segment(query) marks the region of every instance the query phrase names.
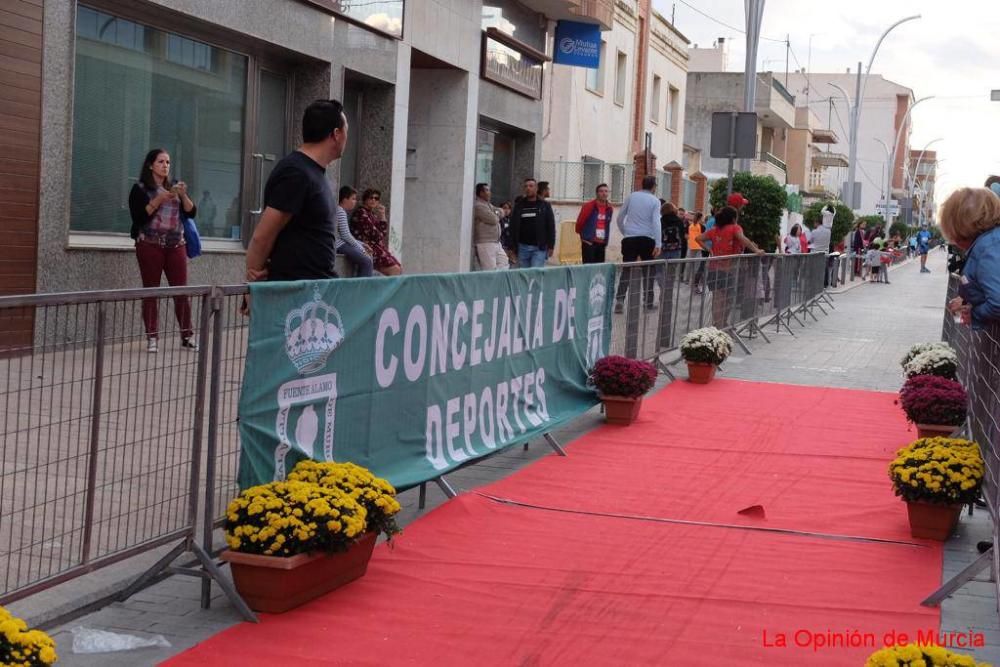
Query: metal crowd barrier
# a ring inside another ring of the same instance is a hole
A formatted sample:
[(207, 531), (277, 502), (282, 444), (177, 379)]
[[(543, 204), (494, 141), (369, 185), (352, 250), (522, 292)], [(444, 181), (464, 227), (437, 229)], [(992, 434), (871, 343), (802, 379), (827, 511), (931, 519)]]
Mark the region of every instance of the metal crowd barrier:
[[(0, 604), (8, 604), (109, 565), (156, 549), (166, 553), (120, 595), (123, 599), (166, 572), (188, 574), (203, 578), (203, 604), (210, 599), (209, 577), (216, 580), (248, 619), (253, 615), (212, 562), (212, 528), (235, 489), (236, 406), (245, 348), (245, 325), (237, 320), (234, 293), (246, 293), (246, 288), (182, 287), (0, 297), (0, 394), (2, 439), (0, 453)], [(159, 350), (149, 354), (143, 320), (157, 313)], [(181, 317), (202, 345), (197, 350), (181, 347)], [(174, 561), (186, 553), (201, 567), (175, 567)]]
[(834, 306), (824, 284), (829, 280), (827, 254), (813, 253), (806, 255), (740, 255), (725, 257), (658, 260), (620, 264), (617, 271), (611, 353), (634, 358), (659, 361), (662, 370), (669, 373), (669, 365), (660, 360), (661, 355), (677, 350), (684, 335), (698, 328), (714, 326), (730, 333), (745, 352), (750, 353), (747, 341), (758, 336), (769, 342), (768, 331), (794, 333), (793, 323), (803, 328), (809, 319), (816, 320), (816, 310), (825, 313)]
[[(955, 322), (953, 316), (945, 312), (942, 338), (956, 350), (959, 360), (958, 378), (967, 391), (969, 398), (968, 420), (964, 429), (966, 436), (978, 443), (984, 458), (986, 469), (982, 493), (992, 520), (992, 547), (923, 602), (929, 605), (936, 605), (970, 581), (982, 571), (991, 568), (997, 589), (998, 613), (1000, 613), (1000, 563), (1000, 524), (997, 519), (1000, 508), (1000, 322), (995, 322), (980, 330)], [(950, 275), (946, 302), (958, 295), (959, 277)]]
[[(156, 551), (163, 556), (118, 596), (121, 600), (168, 573), (202, 577), (202, 606), (208, 607), (213, 578), (247, 619), (254, 617), (213, 562), (221, 546), (216, 538), (228, 501), (237, 494), (238, 404), (246, 354), (248, 322), (239, 312), (247, 286), (214, 286), (103, 291), (0, 297), (0, 541), (0, 604), (12, 603), (125, 559)], [(753, 256), (619, 264), (616, 291), (622, 306), (613, 318), (611, 353), (653, 360), (677, 348), (684, 333), (711, 324), (730, 331), (745, 349), (748, 339), (804, 323), (830, 303), (823, 290), (826, 255)], [(175, 314), (188, 312), (199, 350), (180, 347), (181, 330)], [(156, 312), (160, 350), (149, 354), (143, 320)], [(186, 554), (189, 563), (175, 565)]]

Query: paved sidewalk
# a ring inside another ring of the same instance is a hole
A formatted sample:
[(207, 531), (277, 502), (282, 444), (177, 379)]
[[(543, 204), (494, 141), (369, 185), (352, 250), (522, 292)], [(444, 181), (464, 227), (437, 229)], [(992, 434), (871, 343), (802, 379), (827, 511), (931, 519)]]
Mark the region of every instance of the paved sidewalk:
[(890, 272), (891, 284), (849, 283), (846, 291), (832, 296), (834, 309), (824, 305), (828, 315), (815, 311), (816, 320), (808, 317), (805, 329), (793, 321), (789, 328), (777, 331), (774, 325), (764, 328), (765, 335), (772, 340), (771, 346), (757, 340), (751, 356), (736, 354), (723, 367), (721, 377), (883, 391), (898, 391), (901, 385), (900, 359), (913, 343), (940, 339), (944, 315), (943, 307), (947, 286), (946, 254), (935, 250), (928, 261), (929, 274), (919, 274), (919, 263), (911, 260)]
[[(805, 329), (792, 322), (794, 335), (767, 330), (771, 345), (759, 339), (751, 343), (752, 356), (737, 354), (723, 368), (722, 377), (813, 385), (896, 391), (901, 383), (898, 360), (914, 342), (938, 339), (941, 331), (946, 278), (944, 253), (935, 252), (929, 264), (932, 274), (919, 274), (916, 261), (893, 270), (890, 285), (862, 285), (836, 296), (835, 308), (827, 316), (817, 312), (818, 322), (810, 319)], [(55, 630), (63, 666), (123, 666), (152, 665), (239, 621), (239, 617), (214, 586), (212, 610), (202, 611), (198, 605), (200, 582), (175, 576), (132, 597)], [(992, 585), (984, 580), (969, 585), (943, 606), (942, 630), (984, 631), (988, 647), (979, 653), (979, 659), (1000, 662), (1000, 634)], [(146, 649), (121, 653), (81, 656), (72, 654), (69, 628), (77, 625), (145, 636), (162, 633), (172, 644), (172, 649)], [(540, 440), (526, 452), (519, 447), (505, 451), (482, 463), (449, 476), (449, 480), (458, 490), (468, 490), (506, 476), (551, 452)], [(975, 556), (975, 542), (989, 531), (989, 519), (983, 511), (971, 519), (963, 517), (961, 533), (947, 545), (943, 579), (953, 575)], [(595, 409), (556, 435), (564, 443), (602, 423)], [(412, 490), (401, 495), (403, 526), (424, 513), (417, 509), (417, 491)], [(445, 500), (435, 486), (428, 487), (428, 510)], [(847, 415), (830, 415), (833, 420), (848, 419)]]

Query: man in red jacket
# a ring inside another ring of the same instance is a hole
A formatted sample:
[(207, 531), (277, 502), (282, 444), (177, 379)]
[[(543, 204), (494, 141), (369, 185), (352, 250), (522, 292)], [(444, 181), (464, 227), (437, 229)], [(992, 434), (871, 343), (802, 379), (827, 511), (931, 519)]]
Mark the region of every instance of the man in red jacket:
[(584, 204), (578, 216), (576, 224), (576, 232), (580, 235), (582, 247), (583, 264), (601, 263), (605, 262), (605, 254), (611, 227), (613, 209), (609, 202), (609, 186), (603, 183), (596, 187), (596, 198)]

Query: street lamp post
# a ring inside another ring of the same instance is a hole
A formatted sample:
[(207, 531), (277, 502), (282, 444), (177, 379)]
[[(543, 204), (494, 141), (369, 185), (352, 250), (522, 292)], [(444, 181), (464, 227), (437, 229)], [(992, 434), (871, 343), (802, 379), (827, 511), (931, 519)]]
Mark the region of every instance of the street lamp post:
[(892, 191), (892, 179), (895, 174), (895, 167), (896, 155), (903, 131), (907, 127), (907, 123), (911, 113), (914, 108), (921, 103), (934, 98), (934, 96), (927, 96), (915, 101), (914, 104), (910, 105), (900, 124), (890, 155), (890, 178), (887, 185), (886, 200), (887, 224), (891, 224), (892, 220), (892, 216), (889, 212), (888, 204), (891, 199)]
[[(891, 153), (888, 144), (880, 138), (875, 138), (875, 141), (881, 145), (885, 152), (885, 167), (883, 170), (883, 187), (891, 192), (891, 184), (890, 180), (891, 168)], [(885, 194), (885, 189), (880, 195), (883, 200), (885, 208), (883, 214), (884, 219), (888, 226), (889, 212), (889, 200)]]
[[(928, 142), (923, 148), (918, 156), (913, 172), (910, 191), (910, 200), (913, 201), (916, 190), (919, 186), (918, 182), (920, 165), (928, 148), (943, 139), (939, 137)], [(924, 188), (920, 187), (921, 193), (921, 205), (918, 214), (918, 223), (922, 222), (923, 214), (923, 202), (925, 195), (926, 197)], [(912, 211), (912, 203), (911, 208)]]
[(845, 189), (845, 195), (848, 205), (853, 209), (854, 197), (854, 186), (857, 164), (857, 148), (861, 112), (867, 80), (877, 53), (886, 36), (894, 29), (903, 23), (921, 18), (920, 14), (901, 19), (886, 29), (877, 42), (871, 54), (865, 73), (864, 85), (862, 85), (861, 68), (861, 62), (858, 63), (858, 69), (855, 100), (849, 132), (852, 136), (850, 146), (849, 156), (848, 179)]
[(939, 137), (932, 140), (927, 143), (918, 155), (918, 159), (915, 165), (914, 169), (913, 184), (916, 185), (916, 180), (919, 174), (919, 168), (925, 154), (931, 145), (932, 145), (944, 139)]

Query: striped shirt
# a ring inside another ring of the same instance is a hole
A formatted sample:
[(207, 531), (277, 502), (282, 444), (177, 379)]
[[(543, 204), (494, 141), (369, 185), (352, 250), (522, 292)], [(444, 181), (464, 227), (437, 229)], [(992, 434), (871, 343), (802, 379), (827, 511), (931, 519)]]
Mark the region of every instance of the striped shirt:
[(348, 216), (346, 211), (338, 205), (335, 218), (336, 222), (336, 249), (339, 250), (345, 243), (349, 243), (363, 251), (364, 247), (358, 240), (354, 238), (350, 230)]

